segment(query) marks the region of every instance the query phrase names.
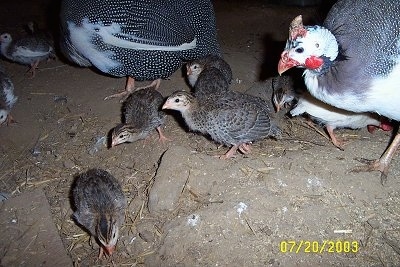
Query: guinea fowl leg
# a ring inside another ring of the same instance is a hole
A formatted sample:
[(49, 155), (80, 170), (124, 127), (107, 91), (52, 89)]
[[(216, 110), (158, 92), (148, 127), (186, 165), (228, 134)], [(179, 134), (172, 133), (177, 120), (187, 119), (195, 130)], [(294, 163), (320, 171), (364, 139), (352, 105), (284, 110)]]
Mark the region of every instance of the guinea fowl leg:
[(166, 137), (163, 133), (161, 127), (157, 127), (156, 129), (159, 135), (159, 141), (163, 143), (167, 141), (172, 141), (172, 140)]
[(108, 100), (112, 98), (115, 98), (120, 97), (124, 99), (128, 96), (129, 96), (129, 94), (133, 92), (135, 87), (134, 88), (135, 80), (133, 77), (128, 76), (126, 82), (125, 90), (119, 93), (118, 93), (105, 97), (104, 100)]
[(36, 70), (38, 66), (39, 62), (39, 60), (36, 61), (30, 65), (30, 68), (27, 73), (30, 74), (30, 78), (34, 78), (35, 76)]
[(6, 124), (7, 126), (14, 123), (17, 123), (17, 121), (15, 121), (13, 117), (12, 118), (11, 114), (8, 114), (6, 121)]
[(383, 154), (380, 158), (376, 160), (358, 159), (361, 163), (366, 163), (366, 165), (361, 166), (357, 166), (350, 171), (354, 172), (377, 171), (381, 171), (381, 182), (383, 186), (386, 182), (390, 163), (392, 159), (400, 144), (400, 133), (398, 132), (388, 148), (387, 148)]
[(251, 152), (251, 144), (249, 143), (245, 143), (240, 145), (239, 145), (238, 149), (240, 149), (238, 150), (244, 154), (247, 154)]
[(148, 88), (153, 87), (156, 89), (158, 89), (160, 85), (161, 79), (159, 79), (152, 81), (149, 85), (141, 87), (135, 88), (135, 79), (132, 77), (128, 76), (127, 79), (125, 90), (119, 93), (118, 93), (105, 97), (104, 100), (108, 100), (112, 98), (116, 98), (118, 97), (122, 98), (122, 100), (126, 99), (133, 91)]
[(338, 148), (341, 150), (345, 150), (343, 148), (344, 142), (339, 140), (336, 136), (333, 131), (335, 129), (332, 126), (328, 125), (327, 124), (326, 129), (327, 131), (333, 144)]

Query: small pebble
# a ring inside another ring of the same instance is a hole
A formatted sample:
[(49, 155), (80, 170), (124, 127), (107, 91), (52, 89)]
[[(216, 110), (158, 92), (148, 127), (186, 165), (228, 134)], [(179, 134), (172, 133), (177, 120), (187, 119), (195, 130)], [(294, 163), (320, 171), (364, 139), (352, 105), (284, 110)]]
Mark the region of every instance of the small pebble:
[(72, 160), (68, 159), (63, 162), (63, 166), (68, 169), (71, 169), (75, 167), (75, 164)]

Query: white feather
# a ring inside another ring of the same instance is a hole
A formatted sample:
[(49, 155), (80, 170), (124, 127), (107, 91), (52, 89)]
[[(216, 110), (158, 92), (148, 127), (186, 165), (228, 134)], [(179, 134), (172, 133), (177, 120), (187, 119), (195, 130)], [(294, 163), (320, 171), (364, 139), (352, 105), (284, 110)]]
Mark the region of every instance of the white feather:
[(144, 40), (145, 39), (134, 37), (136, 36), (122, 33), (121, 28), (117, 23), (113, 23), (109, 26), (105, 26), (97, 24), (92, 24), (87, 21), (84, 21), (83, 25), (86, 29), (90, 31), (94, 31), (101, 36), (104, 42), (110, 45), (128, 49), (140, 50), (157, 51), (179, 51), (192, 49), (196, 48), (196, 38), (194, 38), (192, 42), (188, 43), (184, 43), (178, 46), (161, 46), (145, 44), (137, 42), (132, 42), (121, 38), (115, 37), (116, 34), (124, 36), (128, 39)]
[(48, 55), (52, 50), (51, 46), (50, 49), (47, 51), (34, 51), (26, 47), (22, 46), (19, 47), (18, 46), (14, 52), (13, 52), (12, 56), (15, 57), (40, 57)]
[(68, 22), (68, 28), (70, 33), (70, 37), (71, 43), (75, 46), (77, 50), (81, 52), (84, 57), (90, 60), (92, 64), (99, 68), (102, 72), (107, 72), (111, 69), (120, 66), (121, 63), (110, 58), (114, 56), (114, 53), (111, 51), (98, 51), (95, 47), (91, 42), (93, 32), (89, 30), (85, 26), (81, 27), (71, 22)]
[(316, 74), (309, 70), (305, 70), (304, 74), (305, 78), (305, 83), (309, 91), (316, 97), (327, 103), (331, 103), (340, 108), (353, 111), (354, 112), (375, 112), (381, 115), (395, 120), (400, 121), (400, 95), (398, 92), (400, 89), (400, 56), (397, 64), (389, 75), (385, 77), (375, 78), (372, 82), (371, 87), (366, 92), (368, 93), (362, 101), (358, 101), (353, 95), (352, 90), (347, 90), (340, 93), (342, 94), (328, 94), (326, 89), (320, 87)]

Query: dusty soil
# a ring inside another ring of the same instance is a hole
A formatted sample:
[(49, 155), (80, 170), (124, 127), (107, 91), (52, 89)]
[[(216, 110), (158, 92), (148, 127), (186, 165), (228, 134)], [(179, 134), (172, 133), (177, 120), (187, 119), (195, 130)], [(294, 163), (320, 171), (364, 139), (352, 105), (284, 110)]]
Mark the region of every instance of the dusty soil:
[[(52, 217), (67, 252), (76, 266), (132, 266), (136, 265), (159, 266), (395, 266), (400, 264), (399, 224), (400, 220), (399, 199), (399, 161), (397, 157), (393, 160), (387, 184), (382, 187), (378, 173), (355, 173), (348, 171), (359, 164), (355, 159), (360, 157), (372, 159), (379, 157), (389, 142), (390, 133), (380, 131), (370, 134), (365, 130), (337, 130), (337, 137), (348, 140), (344, 151), (338, 150), (323, 136), (305, 124), (302, 118), (289, 119), (282, 114), (275, 115), (275, 119), (285, 132), (283, 140), (265, 140), (254, 143), (252, 154), (225, 161), (215, 159), (214, 155), (224, 153), (227, 148), (219, 146), (201, 135), (187, 131), (177, 116), (169, 115), (164, 133), (174, 140), (163, 145), (158, 143), (156, 133), (148, 140), (107, 149), (103, 141), (107, 140), (109, 132), (121, 119), (119, 100), (103, 101), (103, 98), (123, 88), (126, 79), (109, 77), (90, 69), (78, 68), (63, 60), (61, 56), (59, 60), (41, 64), (35, 79), (29, 79), (25, 74), (27, 68), (7, 61), (1, 61), (13, 80), (19, 100), (12, 112), (18, 124), (0, 128), (0, 191), (17, 197), (42, 187), (50, 204)], [(220, 0), (215, 2), (220, 43), (226, 60), (232, 67), (235, 81), (231, 89), (239, 91), (258, 91), (270, 98), (271, 92), (266, 79), (276, 75), (277, 60), (283, 48), (290, 21), (296, 15), (303, 14), (305, 22), (314, 23), (323, 21), (325, 9), (313, 7), (288, 7), (272, 5), (259, 1), (236, 1)], [(71, 220), (70, 187), (74, 175), (93, 167), (106, 169), (121, 181), (129, 203), (116, 253), (110, 258), (97, 260), (98, 246)], [(21, 25), (31, 19), (55, 29), (56, 1), (44, 0), (32, 4), (29, 0), (2, 1), (0, 12), (0, 29), (19, 35), (23, 32)], [(182, 74), (178, 70), (169, 80), (163, 81), (159, 90), (165, 97), (177, 89), (189, 89)], [(295, 241), (296, 245), (291, 252), (289, 241)], [(314, 242), (314, 247), (310, 246), (306, 241)]]

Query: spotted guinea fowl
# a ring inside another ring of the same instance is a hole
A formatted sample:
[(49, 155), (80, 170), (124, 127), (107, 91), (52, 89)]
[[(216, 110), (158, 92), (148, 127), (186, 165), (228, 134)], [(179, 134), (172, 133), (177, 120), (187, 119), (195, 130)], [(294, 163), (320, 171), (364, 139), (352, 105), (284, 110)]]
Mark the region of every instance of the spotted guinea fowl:
[(32, 34), (19, 38), (13, 39), (9, 33), (4, 33), (0, 35), (0, 48), (2, 56), (11, 61), (24, 65), (30, 66), (30, 69), (28, 71), (32, 78), (35, 76), (36, 70), (40, 62), (45, 61), (51, 58), (55, 58), (54, 50), (50, 43), (40, 35)]
[(0, 86), (1, 84), (0, 93), (0, 125), (4, 123), (8, 124), (14, 122), (14, 120), (11, 115), (10, 112), (16, 102), (18, 98), (14, 94), (14, 86), (11, 80), (2, 66), (0, 66)]
[[(375, 112), (390, 119), (400, 121), (400, 110), (398, 106), (400, 102), (400, 51), (399, 47), (400, 39), (400, 2), (396, 0), (371, 1), (365, 0), (339, 0), (331, 9), (328, 14), (323, 26), (303, 26), (300, 15), (292, 22), (288, 41), (278, 66), (278, 72), (281, 73), (294, 66), (305, 68), (304, 75), (305, 84), (313, 96), (327, 103), (337, 107), (355, 112)], [(400, 143), (400, 136), (398, 132), (390, 145), (378, 160), (370, 161), (368, 165), (356, 167), (353, 171), (363, 171), (380, 170), (382, 183), (386, 181), (390, 163)]]
[(186, 62), (210, 54), (219, 55), (220, 51), (217, 39), (214, 10), (210, 0), (157, 0), (153, 1), (147, 0), (62, 0), (61, 15), (62, 36), (61, 47), (67, 57), (80, 66), (93, 66), (104, 73), (119, 77), (127, 77), (125, 92), (113, 95), (108, 98), (127, 95), (135, 89), (134, 81), (153, 81), (150, 86), (158, 88), (160, 79), (167, 78)]
[(179, 111), (190, 129), (204, 134), (208, 134), (214, 141), (228, 146), (232, 146), (228, 152), (219, 158), (226, 159), (233, 157), (238, 149), (245, 154), (250, 153), (250, 146), (251, 142), (268, 137), (280, 138), (281, 130), (271, 122), (269, 115), (269, 111), (257, 101), (250, 101), (251, 98), (244, 99), (240, 93), (224, 94), (214, 98), (205, 99), (197, 99), (190, 93), (183, 91), (178, 91), (169, 96), (162, 108)]
[(208, 56), (197, 59), (191, 61), (186, 64), (187, 76), (188, 81), (191, 86), (194, 87), (200, 75), (203, 71), (207, 69), (214, 68), (219, 70), (223, 76), (225, 81), (230, 84), (232, 80), (232, 71), (230, 66), (224, 59), (219, 56), (213, 55), (208, 55)]
[(100, 242), (100, 248), (99, 259), (105, 252), (108, 256), (112, 254), (115, 248), (119, 235), (120, 228), (124, 220), (124, 214), (126, 206), (126, 199), (118, 180), (105, 170), (97, 169), (91, 169), (77, 176), (72, 187), (72, 195), (75, 208), (73, 216), (77, 223), (84, 227), (93, 236)]
[(113, 147), (119, 144), (127, 142), (131, 143), (148, 137), (151, 132), (156, 129), (159, 135), (159, 140), (162, 141), (169, 140), (162, 132), (161, 128), (165, 121), (166, 114), (161, 109), (164, 99), (162, 95), (156, 90), (152, 88), (145, 88), (133, 92), (124, 103), (123, 108), (124, 123), (119, 124), (113, 129), (111, 147)]

